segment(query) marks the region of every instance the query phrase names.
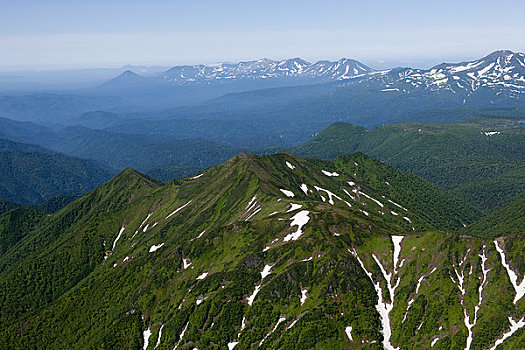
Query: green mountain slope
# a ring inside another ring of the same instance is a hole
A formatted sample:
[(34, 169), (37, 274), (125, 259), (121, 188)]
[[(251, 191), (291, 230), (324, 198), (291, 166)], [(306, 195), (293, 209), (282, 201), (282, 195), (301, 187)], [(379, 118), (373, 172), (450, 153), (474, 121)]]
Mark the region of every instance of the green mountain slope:
[(525, 207), (525, 194), (522, 194), (506, 206), (498, 209), (472, 224), (467, 227), (464, 231), (468, 234), (477, 235), (482, 235), (488, 237), (494, 237), (519, 233), (525, 233), (525, 217), (524, 213)]
[(2, 200), (0, 200), (0, 215), (12, 209), (19, 207), (20, 205), (10, 202)]
[[(307, 160), (285, 153), (268, 156), (238, 155), (225, 163), (192, 177), (163, 184), (129, 169), (56, 213), (44, 216), (0, 257), (0, 328), (1, 348), (17, 348), (223, 349), (274, 348), (291, 349), (381, 349), (391, 343), (404, 349), (463, 349), (472, 334), (472, 349), (488, 348), (510, 330), (510, 322), (525, 316), (525, 298), (518, 297), (500, 257), (513, 257), (523, 250), (523, 236), (501, 237), (496, 246), (493, 241), (443, 231), (473, 222), (479, 212), (414, 175), (394, 170), (360, 153), (339, 157), (335, 161)], [(519, 330), (503, 343), (503, 349), (519, 348), (525, 340), (525, 334)], [(510, 267), (522, 279), (525, 268), (510, 261)], [(466, 326), (466, 315), (473, 324)]]
[(61, 154), (46, 152), (11, 150), (0, 150), (0, 197), (4, 200), (26, 204), (38, 204), (59, 194), (78, 195), (83, 194), (106, 181), (113, 175), (113, 171), (92, 161), (72, 157)]
[(359, 150), (396, 168), (412, 172), (423, 177), (483, 210), (490, 210), (507, 203), (515, 196), (523, 192), (525, 185), (525, 129), (514, 120), (482, 119), (471, 118), (471, 122), (459, 124), (404, 124), (385, 126), (370, 130), (344, 123), (336, 123), (319, 134), (307, 143), (292, 149), (294, 153), (304, 156), (330, 159), (344, 153), (351, 153)]

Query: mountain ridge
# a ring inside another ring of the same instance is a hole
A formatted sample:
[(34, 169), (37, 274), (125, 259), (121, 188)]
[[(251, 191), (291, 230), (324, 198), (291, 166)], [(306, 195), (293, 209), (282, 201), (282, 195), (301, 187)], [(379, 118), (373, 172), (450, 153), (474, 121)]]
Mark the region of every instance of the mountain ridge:
[[(378, 349), (411, 344), (416, 348), (461, 349), (472, 339), (472, 350), (489, 347), (506, 335), (514, 335), (503, 342), (503, 349), (518, 348), (524, 334), (508, 329), (525, 314), (524, 304), (499, 256), (515, 257), (523, 247), (523, 236), (501, 237), (495, 242), (438, 230), (452, 218), (446, 207), (465, 221), (471, 214), (467, 205), (464, 210), (451, 200), (440, 200), (438, 207), (428, 199), (443, 192), (410, 174), (400, 172), (359, 153), (329, 161), (303, 159), (287, 152), (265, 157), (244, 154), (190, 177), (161, 184), (127, 168), (112, 180), (44, 219), (0, 256), (0, 336), (6, 340), (0, 348), (54, 347), (147, 349), (236, 348), (357, 348)], [(511, 268), (523, 276), (522, 266)], [(421, 192), (405, 193), (410, 188)], [(428, 220), (440, 217), (439, 223)], [(24, 283), (11, 283), (22, 278)]]

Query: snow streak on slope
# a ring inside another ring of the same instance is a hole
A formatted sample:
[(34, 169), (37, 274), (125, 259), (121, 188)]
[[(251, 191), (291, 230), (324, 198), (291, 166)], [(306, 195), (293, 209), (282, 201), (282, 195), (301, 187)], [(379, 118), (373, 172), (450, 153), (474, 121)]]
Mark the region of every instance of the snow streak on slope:
[(265, 266), (261, 272), (261, 279), (263, 279), (268, 276), (271, 272), (271, 270), (273, 266), (267, 264), (266, 266), (265, 264)]
[[(473, 338), (473, 333), (472, 328), (476, 325), (477, 321), (477, 315), (480, 308), (483, 300), (482, 293), (487, 281), (487, 275), (489, 271), (485, 266), (487, 258), (485, 255), (485, 246), (483, 246), (483, 250), (481, 255), (478, 256), (481, 258), (481, 263), (483, 274), (480, 285), (478, 289), (478, 302), (474, 309), (474, 315), (473, 320), (474, 321), (470, 322), (470, 318), (467, 314), (465, 305), (463, 305), (465, 318), (464, 321), (467, 328), (468, 332), (467, 340), (465, 350), (469, 350), (471, 346)], [(465, 294), (465, 288), (463, 288), (463, 299)], [(462, 304), (465, 304), (466, 301), (462, 300)]]
[(155, 350), (159, 345), (161, 340), (162, 334), (162, 330), (164, 326), (165, 325), (161, 325), (161, 329), (160, 327), (158, 338), (156, 344), (154, 348)]
[(187, 329), (189, 324), (189, 321), (188, 321), (182, 331), (179, 337), (179, 339), (175, 346), (174, 346), (173, 350), (177, 349), (177, 348), (182, 340)]
[(192, 200), (190, 200), (190, 201), (178, 208), (171, 213), (167, 216), (166, 217), (165, 219), (167, 219), (175, 214), (184, 208), (192, 202)]
[(285, 321), (285, 318), (281, 317), (280, 317), (273, 329), (263, 338), (259, 344), (260, 347), (266, 339), (277, 329), (280, 324), (281, 323)]
[[(361, 266), (372, 282), (378, 296), (378, 303), (376, 304), (376, 308), (380, 315), (382, 327), (383, 341), (383, 345), (386, 350), (397, 350), (400, 348), (395, 348), (390, 342), (392, 331), (389, 315), (390, 311), (393, 309), (395, 296), (395, 291), (399, 284), (400, 280), (398, 277), (396, 284), (393, 284), (396, 276), (396, 270), (397, 266), (394, 266), (394, 273), (387, 273), (385, 269), (375, 254), (371, 255), (379, 267), (384, 278), (385, 278), (390, 295), (390, 302), (384, 301), (383, 298), (383, 292), (380, 282), (374, 283), (372, 273), (366, 269), (363, 262), (355, 251), (350, 251), (357, 259)], [(402, 236), (392, 236), (394, 247), (394, 251), (393, 260), (396, 265), (399, 258), (400, 250), (400, 245), (403, 238)]]
[(260, 290), (261, 286), (259, 285), (258, 284), (255, 288), (253, 293), (247, 299), (248, 304), (250, 307), (253, 303), (256, 296)]
[[(418, 282), (416, 286), (415, 295), (409, 299), (407, 307), (407, 310), (406, 310), (402, 320), (403, 323), (405, 321), (408, 314), (408, 310), (415, 300), (416, 295), (419, 293), (419, 290), (421, 286), (421, 284), (424, 279), (424, 278), (429, 276), (437, 270), (437, 268), (433, 268), (428, 275), (422, 275), (418, 280)], [(399, 266), (401, 267), (404, 261), (404, 259)]]
[(331, 172), (324, 170), (322, 170), (322, 173), (327, 176), (332, 177), (336, 177), (340, 175), (336, 172)]
[(265, 265), (265, 266), (261, 272), (261, 281), (255, 288), (254, 292), (247, 298), (248, 304), (250, 306), (252, 305), (256, 296), (260, 290), (262, 284), (262, 280), (270, 274), (271, 268), (274, 266), (269, 265)]
[(525, 317), (524, 317), (520, 320), (518, 322), (514, 321), (511, 317), (509, 317), (509, 321), (511, 325), (511, 326), (510, 330), (506, 333), (499, 339), (496, 342), (494, 346), (490, 348), (490, 350), (494, 350), (508, 338), (512, 336), (516, 331), (525, 326)]
[(122, 234), (125, 229), (125, 227), (121, 227), (121, 228), (116, 238), (113, 243), (112, 248), (112, 252), (115, 248), (115, 246), (117, 242), (120, 238)]
[(501, 257), (502, 264), (505, 268), (512, 284), (515, 290), (516, 294), (515, 298), (513, 302), (515, 305), (525, 294), (525, 276), (522, 280), (520, 284), (518, 284), (518, 277), (516, 273), (511, 269), (510, 265), (506, 262), (506, 258), (505, 253), (496, 240), (495, 239), (494, 243), (497, 250)]
[[(329, 203), (333, 205), (335, 204), (333, 200), (333, 198), (335, 198), (341, 201), (343, 200), (341, 198), (330, 191), (320, 187), (316, 186), (313, 187), (319, 192), (324, 192), (328, 195), (329, 199)], [(322, 195), (321, 197), (323, 200), (324, 203), (324, 198)]]

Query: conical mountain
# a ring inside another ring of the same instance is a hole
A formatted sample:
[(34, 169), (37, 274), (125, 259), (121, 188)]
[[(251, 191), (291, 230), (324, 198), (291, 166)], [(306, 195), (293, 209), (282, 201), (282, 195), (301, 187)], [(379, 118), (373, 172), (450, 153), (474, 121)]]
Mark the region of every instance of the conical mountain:
[[(509, 271), (525, 272), (511, 264), (502, 263), (501, 256), (512, 256), (522, 247), (522, 236), (499, 238), (497, 242), (442, 231), (473, 222), (475, 215), (470, 207), (414, 175), (394, 170), (360, 153), (338, 157), (335, 161), (307, 160), (284, 152), (270, 156), (239, 154), (223, 164), (186, 179), (161, 184), (130, 169), (54, 214), (34, 221), (34, 227), (0, 257), (0, 336), (3, 348), (51, 348), (188, 349), (225, 348), (340, 349), (347, 348), (390, 349), (410, 344), (415, 348), (462, 348), (473, 339), (472, 348), (488, 348), (510, 331), (511, 322), (522, 322), (524, 299)], [(505, 346), (515, 346), (520, 339), (519, 333), (505, 341)]]

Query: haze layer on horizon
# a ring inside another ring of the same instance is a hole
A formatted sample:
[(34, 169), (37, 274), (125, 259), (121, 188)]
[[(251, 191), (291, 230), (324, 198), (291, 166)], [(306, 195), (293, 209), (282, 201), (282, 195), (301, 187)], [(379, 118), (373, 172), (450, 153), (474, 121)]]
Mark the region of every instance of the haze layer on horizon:
[(409, 66), (425, 68), (444, 61), (452, 62), (478, 58), (496, 49), (524, 50), (525, 22), (521, 19), (525, 9), (525, 2), (505, 0), (498, 2), (496, 11), (493, 1), (417, 1), (413, 0), (319, 1), (233, 1), (151, 1), (125, 0), (79, 2), (61, 0), (41, 1), (29, 0), (17, 2), (5, 2), (0, 13), (0, 70), (93, 68), (98, 67), (116, 67), (129, 64), (170, 66), (184, 64), (234, 62), (265, 57), (276, 59), (299, 57), (311, 61), (323, 59), (355, 58), (375, 68), (385, 68), (393, 66)]

